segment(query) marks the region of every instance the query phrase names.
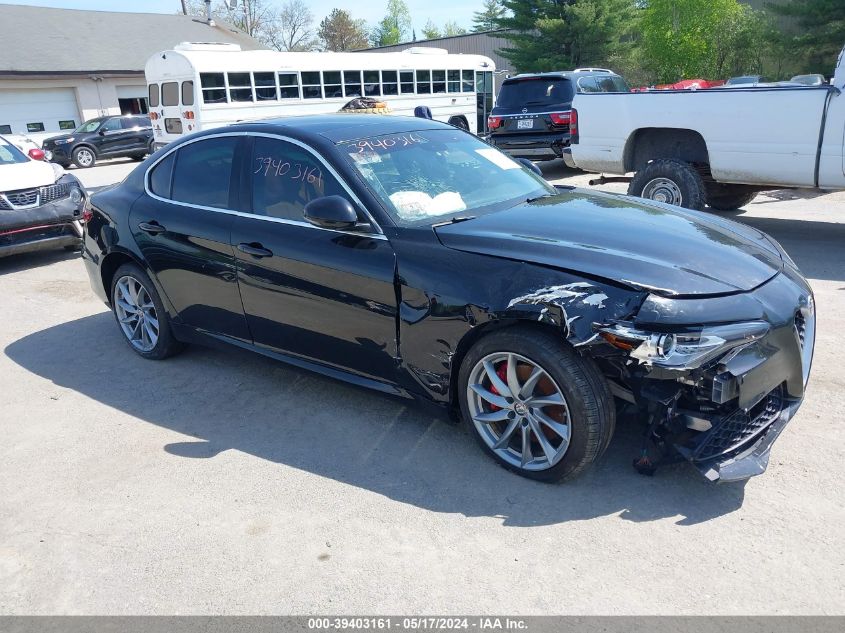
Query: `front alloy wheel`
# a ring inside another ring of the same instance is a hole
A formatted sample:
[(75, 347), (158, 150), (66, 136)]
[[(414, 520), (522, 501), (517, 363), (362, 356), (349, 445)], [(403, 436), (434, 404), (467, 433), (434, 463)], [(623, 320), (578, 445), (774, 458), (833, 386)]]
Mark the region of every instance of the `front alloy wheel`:
[(615, 410), (607, 382), (593, 360), (579, 355), (556, 330), (521, 325), (502, 329), (481, 337), (463, 358), (458, 377), (457, 393), (463, 419), (483, 449), (502, 465), (525, 477), (545, 481), (569, 480), (592, 464), (608, 446), (615, 424)]
[(569, 410), (563, 393), (546, 371), (525, 356), (508, 352), (498, 352), (486, 356), (477, 363), (471, 372), (468, 385), (467, 400), (472, 421), (481, 438), (493, 452), (510, 465), (530, 471), (544, 470), (556, 465), (565, 454), (569, 446), (571, 431)]

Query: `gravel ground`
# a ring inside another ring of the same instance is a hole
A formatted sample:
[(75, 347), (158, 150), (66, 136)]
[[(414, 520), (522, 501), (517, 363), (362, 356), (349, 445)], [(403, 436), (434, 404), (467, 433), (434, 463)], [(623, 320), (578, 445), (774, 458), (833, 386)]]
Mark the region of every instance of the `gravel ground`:
[[(845, 434), (841, 333), (845, 327), (845, 195), (779, 191), (760, 196), (734, 218), (770, 232), (785, 246), (810, 279), (817, 295), (819, 330), (813, 376), (804, 406), (775, 445), (768, 473), (741, 485), (711, 486), (684, 464), (663, 469), (652, 479), (636, 475), (630, 465), (640, 443), (637, 429), (620, 427), (604, 459), (587, 474), (567, 485), (543, 485), (511, 475), (485, 457), (466, 433), (424, 410), (240, 351), (221, 352), (195, 347), (166, 363), (143, 361), (126, 348), (107, 309), (94, 299), (78, 257), (60, 251), (0, 259), (0, 609), (2, 614), (289, 614), (293, 613), (732, 614), (845, 614), (845, 474), (841, 455)], [(91, 188), (120, 180), (135, 164), (113, 160), (90, 170), (73, 170)], [(550, 179), (584, 185), (588, 177), (554, 162), (542, 166)]]

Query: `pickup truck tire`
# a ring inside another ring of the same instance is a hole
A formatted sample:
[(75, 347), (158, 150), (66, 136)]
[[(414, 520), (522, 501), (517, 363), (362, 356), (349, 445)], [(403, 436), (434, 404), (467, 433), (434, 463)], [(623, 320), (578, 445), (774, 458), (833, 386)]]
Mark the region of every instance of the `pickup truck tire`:
[(691, 165), (682, 161), (667, 159), (658, 159), (650, 162), (635, 174), (629, 184), (628, 195), (654, 200), (696, 210), (702, 210), (706, 203), (706, 188), (699, 172)]
[(734, 187), (729, 187), (723, 186), (719, 192), (709, 192), (707, 198), (707, 203), (710, 208), (719, 211), (732, 211), (740, 208), (751, 202), (757, 196), (758, 190), (749, 191), (743, 185), (738, 185)]

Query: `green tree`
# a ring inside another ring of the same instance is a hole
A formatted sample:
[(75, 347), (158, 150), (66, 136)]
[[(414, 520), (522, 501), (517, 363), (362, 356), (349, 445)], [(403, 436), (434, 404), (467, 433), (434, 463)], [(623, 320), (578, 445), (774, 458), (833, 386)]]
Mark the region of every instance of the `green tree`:
[(785, 33), (780, 37), (784, 40), (776, 44), (790, 50), (803, 52), (805, 71), (827, 74), (831, 74), (838, 54), (845, 43), (845, 2), (841, 0), (794, 0), (787, 4), (767, 3), (767, 8), (772, 14), (793, 18), (801, 30), (797, 33)]
[(435, 25), (431, 19), (429, 19), (424, 26), (421, 31), (424, 39), (433, 39), (442, 37), (442, 33), (439, 28)]
[(504, 17), (507, 11), (500, 0), (484, 0), (481, 11), (474, 12), (472, 30), (475, 32), (480, 32), (492, 30), (498, 28), (498, 21)]
[(368, 36), (366, 30), (366, 23), (362, 20), (353, 19), (347, 10), (334, 8), (320, 23), (317, 34), (325, 50), (334, 51), (345, 51), (366, 48), (368, 44)]
[(444, 24), (443, 31), (444, 36), (453, 36), (465, 34), (467, 32), (465, 28), (462, 27), (453, 21), (448, 21)]
[(765, 24), (760, 14), (734, 0), (649, 0), (641, 18), (641, 45), (645, 65), (659, 82), (672, 82), (685, 78), (722, 78), (730, 75), (761, 70)]
[(406, 3), (402, 0), (388, 0), (387, 7), (387, 12), (385, 16), (378, 24), (371, 35), (371, 40), (374, 45), (379, 46), (397, 44), (407, 39), (408, 34), (411, 30), (411, 19), (410, 12)]
[(502, 5), (512, 13), (496, 20), (496, 25), (501, 28), (514, 29), (515, 33), (504, 35), (513, 44), (499, 52), (511, 62), (513, 69), (522, 72), (558, 70), (587, 65), (604, 65), (615, 56), (621, 56), (624, 51), (631, 48), (637, 20), (637, 8), (642, 0), (503, 0)]

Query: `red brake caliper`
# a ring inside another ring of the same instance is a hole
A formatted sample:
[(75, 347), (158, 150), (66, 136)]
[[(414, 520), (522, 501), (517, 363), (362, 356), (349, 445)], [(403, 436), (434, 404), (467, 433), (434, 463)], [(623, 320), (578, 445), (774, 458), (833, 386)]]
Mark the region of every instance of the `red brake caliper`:
[[(496, 370), (496, 374), (503, 382), (507, 383), (507, 361), (503, 361)], [(493, 394), (497, 395), (501, 395), (498, 391), (495, 386), (491, 384), (490, 386), (490, 390)], [(489, 404), (491, 411), (497, 411), (502, 408), (492, 404)]]

